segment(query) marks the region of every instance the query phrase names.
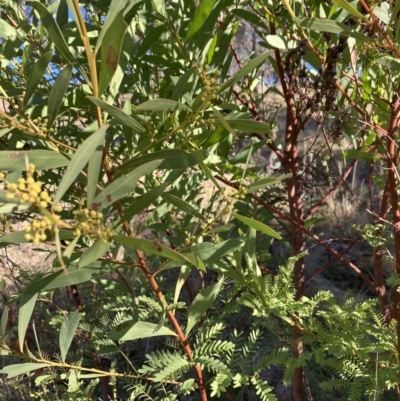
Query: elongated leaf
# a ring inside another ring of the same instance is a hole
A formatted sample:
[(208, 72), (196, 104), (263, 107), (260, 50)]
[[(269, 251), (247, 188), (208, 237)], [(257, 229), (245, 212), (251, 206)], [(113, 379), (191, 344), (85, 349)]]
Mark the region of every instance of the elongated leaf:
[(96, 195), (98, 181), (102, 164), (103, 152), (103, 146), (99, 145), (91, 157), (89, 161), (88, 167), (87, 184), (87, 205), (89, 209)]
[(263, 21), (257, 14), (241, 9), (233, 9), (232, 12), (233, 14), (238, 16), (252, 23), (253, 24), (258, 26), (266, 31), (269, 29)]
[(32, 1), (28, 4), (37, 11), (41, 17), (44, 26), (56, 48), (65, 60), (70, 63), (75, 61), (75, 58), (72, 53), (71, 53), (59, 27), (53, 17), (46, 8), (45, 6), (38, 1)]
[(153, 241), (145, 239), (139, 238), (135, 238), (124, 236), (113, 236), (113, 240), (114, 240), (120, 244), (130, 247), (130, 248), (139, 250), (146, 253), (163, 257), (173, 260), (179, 261), (183, 263), (188, 263), (193, 264), (193, 262), (189, 256), (181, 254), (162, 244), (157, 241)]
[(146, 53), (155, 42), (160, 39), (161, 34), (165, 31), (166, 31), (166, 27), (164, 24), (160, 24), (162, 25), (157, 26), (152, 30), (148, 32), (146, 32), (146, 35), (140, 45), (136, 53), (137, 57), (140, 57), (146, 54)]
[(155, 324), (146, 322), (138, 321), (140, 322), (132, 321), (126, 321), (111, 330), (108, 334), (109, 338), (115, 341), (126, 341), (159, 336), (176, 336), (175, 332), (164, 326), (159, 327)]
[(31, 241), (28, 241), (25, 237), (26, 233), (24, 229), (23, 231), (20, 231), (8, 234), (0, 237), (0, 243), (13, 244), (29, 243)]
[(131, 218), (149, 206), (159, 197), (164, 193), (166, 189), (170, 184), (170, 182), (166, 182), (154, 188), (145, 194), (140, 198), (134, 200), (127, 210), (125, 210), (124, 216), (118, 223), (118, 225), (122, 224), (125, 221), (130, 221)]
[(105, 274), (121, 266), (103, 261), (97, 261), (79, 270), (76, 262), (67, 267), (68, 275), (66, 275), (62, 269), (43, 278), (36, 282), (32, 283), (27, 287), (25, 288), (24, 293), (29, 294), (68, 286), (76, 284), (80, 284), (88, 281), (100, 275)]
[(199, 212), (191, 205), (185, 201), (171, 194), (167, 193), (166, 193), (162, 195), (163, 199), (170, 203), (179, 209), (190, 215), (191, 215), (195, 216), (201, 220), (205, 221), (205, 217)]
[(349, 159), (360, 159), (368, 161), (377, 160), (379, 159), (379, 156), (373, 153), (371, 153), (359, 150), (353, 149), (349, 149), (344, 152), (344, 156)]
[(34, 65), (31, 70), (29, 74), (26, 89), (26, 91), (23, 102), (24, 108), (32, 96), (38, 85), (44, 76), (49, 63), (52, 57), (52, 51), (47, 51), (49, 52), (44, 53)]
[(248, 226), (254, 229), (279, 240), (283, 238), (276, 232), (276, 231), (262, 223), (253, 219), (237, 214), (233, 214), (234, 217), (239, 220), (246, 224)]
[(267, 186), (269, 186), (282, 181), (286, 179), (291, 177), (291, 174), (287, 174), (277, 177), (269, 177), (265, 178), (255, 181), (249, 186), (248, 191), (250, 193), (251, 193), (264, 188)]
[(67, 247), (63, 252), (63, 256), (68, 259), (72, 257), (71, 256), (76, 246), (76, 245), (80, 238), (79, 236), (76, 236), (70, 243)]
[(0, 171), (25, 171), (27, 166), (26, 159), (28, 157), (29, 162), (34, 164), (37, 170), (43, 170), (57, 168), (67, 166), (70, 160), (70, 159), (64, 155), (48, 150), (34, 150), (30, 151), (0, 151)]
[(246, 76), (250, 73), (257, 69), (265, 62), (272, 52), (266, 52), (257, 57), (244, 65), (242, 69), (237, 72), (229, 79), (224, 82), (220, 87), (220, 92), (221, 92), (234, 85), (238, 81)]
[(59, 341), (60, 346), (61, 358), (62, 362), (65, 362), (68, 351), (71, 344), (77, 328), (80, 320), (80, 314), (78, 310), (73, 311), (75, 312), (70, 312), (64, 321), (62, 325), (60, 330)]
[(188, 336), (188, 335), (196, 323), (213, 304), (217, 297), (221, 288), (223, 280), (223, 276), (216, 284), (209, 287), (198, 293), (192, 303), (188, 312), (188, 320), (185, 335)]
[(3, 40), (7, 40), (7, 38), (14, 40), (17, 34), (16, 30), (3, 19), (0, 19), (0, 36)]
[[(233, 131), (230, 125), (227, 121), (222, 115), (216, 108), (212, 107), (215, 114), (217, 116), (219, 125), (227, 131), (233, 134)], [(210, 138), (209, 139), (210, 141)]]
[(215, 4), (216, 0), (201, 0), (201, 2), (197, 9), (189, 26), (187, 32), (186, 36), (186, 40), (188, 40), (199, 30), (206, 20), (210, 14)]
[(192, 253), (200, 258), (203, 262), (208, 263), (213, 261), (218, 260), (225, 256), (230, 254), (244, 245), (243, 241), (239, 240), (227, 240), (219, 243), (215, 244), (208, 242), (202, 242), (204, 243), (194, 245), (188, 249), (188, 252)]
[(178, 100), (182, 95), (188, 82), (192, 76), (195, 70), (192, 68), (190, 68), (180, 77), (175, 86), (172, 93), (171, 98), (173, 100)]
[(112, 104), (119, 92), (119, 89), (123, 79), (125, 76), (126, 67), (129, 61), (134, 49), (135, 41), (134, 39), (136, 30), (136, 19), (133, 19), (130, 24), (126, 30), (124, 38), (121, 47), (119, 62), (116, 70), (110, 82), (109, 88), (109, 92), (108, 103)]
[(227, 122), (232, 129), (236, 129), (241, 131), (258, 133), (262, 133), (269, 134), (272, 132), (269, 124), (264, 122), (252, 120), (242, 119), (226, 119)]
[(332, 20), (328, 19), (308, 18), (294, 18), (294, 20), (297, 24), (301, 26), (315, 31), (328, 32), (349, 36), (359, 40), (363, 42), (372, 42), (374, 39), (355, 31), (349, 30), (345, 24)]
[[(14, 232), (0, 237), (0, 243), (10, 244), (14, 244), (29, 243), (30, 241), (25, 238), (26, 230), (21, 230), (23, 231)], [(73, 234), (72, 230), (59, 230), (60, 234), (60, 239), (65, 240), (69, 240), (74, 237)], [(50, 239), (48, 238), (48, 240), (52, 240)]]
[(198, 164), (207, 158), (208, 156), (207, 152), (202, 150), (189, 153), (179, 149), (170, 149), (168, 150), (164, 150), (141, 156), (133, 159), (129, 161), (116, 170), (118, 172), (122, 172), (128, 170), (134, 169), (143, 164), (153, 160), (165, 160), (160, 164), (159, 169), (182, 169), (194, 166), (194, 165)]
[(0, 341), (3, 340), (3, 339), (8, 327), (7, 327), (9, 323), (9, 311), (7, 306), (5, 304), (1, 318), (0, 325)]
[(347, 11), (354, 16), (363, 20), (369, 20), (367, 19), (369, 18), (362, 14), (354, 7), (345, 0), (333, 0), (334, 4), (335, 3), (341, 8)]
[(380, 58), (375, 60), (375, 62), (381, 65), (385, 66), (391, 70), (398, 71), (400, 70), (400, 60), (398, 60), (398, 58), (387, 56), (383, 56), (385, 57), (380, 57)]
[(108, 44), (107, 39), (109, 36), (105, 35), (110, 32), (112, 33), (116, 26), (115, 20), (121, 21), (119, 19), (128, 12), (132, 7), (135, 3), (134, 1), (130, 1), (112, 0), (108, 8), (108, 13), (97, 41), (95, 49), (96, 54), (98, 50), (104, 43)]
[(107, 186), (103, 191), (99, 193), (91, 204), (91, 208), (95, 210), (101, 210), (120, 199), (135, 188), (137, 184), (139, 179), (143, 176), (153, 172), (161, 164), (161, 160), (156, 160), (147, 163), (137, 168), (128, 174), (120, 177)]
[(110, 114), (116, 121), (123, 125), (134, 129), (139, 132), (143, 133), (146, 132), (145, 128), (138, 122), (135, 119), (116, 107), (111, 105), (100, 99), (88, 95), (88, 99), (103, 110)]
[(28, 23), (26, 20), (22, 20), (18, 27), (16, 32), (15, 37), (11, 38), (11, 37), (6, 41), (5, 46), (2, 52), (3, 57), (0, 63), (0, 68), (4, 68), (8, 65), (9, 61), (13, 59), (18, 51), (26, 40), (26, 37), (32, 27)]
[(283, 50), (296, 48), (295, 47), (297, 46), (297, 42), (293, 40), (291, 40), (284, 36), (280, 35), (266, 35), (265, 40), (266, 40), (265, 44), (263, 41), (262, 45), (265, 47), (270, 48), (284, 49)]
[(248, 227), (246, 234), (246, 239), (244, 249), (244, 255), (247, 266), (253, 273), (253, 277), (261, 277), (261, 271), (257, 263), (256, 252), (256, 231), (254, 228)]
[(101, 257), (110, 249), (111, 245), (111, 243), (106, 241), (104, 244), (102, 239), (99, 239), (93, 243), (83, 254), (80, 259), (78, 266), (79, 270), (80, 269), (94, 262)]
[(99, 95), (100, 97), (110, 82), (118, 66), (119, 62), (121, 49), (127, 26), (121, 11), (117, 15), (104, 36), (101, 48), (101, 57), (99, 83)]
[(59, 185), (54, 198), (54, 203), (57, 204), (62, 198), (65, 193), (88, 162), (91, 157), (98, 147), (103, 144), (106, 130), (108, 129), (108, 125), (104, 125), (82, 143), (77, 150), (73, 156), (65, 173)]
[(72, 73), (72, 64), (68, 64), (60, 73), (55, 82), (49, 94), (48, 105), (48, 128), (50, 128), (57, 117), (58, 113), (63, 101), (66, 92), (68, 88)]
[[(38, 295), (39, 294), (27, 294), (23, 293), (21, 297), (20, 304), (18, 324), (18, 336), (20, 348), (20, 351), (23, 352), (24, 342), (27, 328), (33, 312)], [(36, 276), (36, 279), (39, 280), (39, 276)]]
[(33, 363), (29, 362), (29, 363), (10, 365), (6, 366), (2, 369), (0, 370), (0, 374), (6, 374), (8, 379), (13, 378), (17, 376), (23, 375), (36, 370), (49, 366), (48, 364), (44, 363)]
[(158, 98), (157, 99), (151, 100), (143, 103), (136, 107), (135, 106), (135, 111), (139, 110), (140, 111), (169, 111), (182, 110), (191, 112), (192, 110), (187, 106), (174, 100)]

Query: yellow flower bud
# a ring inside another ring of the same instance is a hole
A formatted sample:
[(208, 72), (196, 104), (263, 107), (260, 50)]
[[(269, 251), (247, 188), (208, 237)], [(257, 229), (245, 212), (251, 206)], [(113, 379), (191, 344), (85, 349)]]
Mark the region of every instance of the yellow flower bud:
[(14, 199), (15, 197), (16, 196), (12, 193), (7, 193), (6, 196), (7, 199)]
[(30, 234), (25, 234), (25, 239), (29, 241), (32, 239), (32, 235)]

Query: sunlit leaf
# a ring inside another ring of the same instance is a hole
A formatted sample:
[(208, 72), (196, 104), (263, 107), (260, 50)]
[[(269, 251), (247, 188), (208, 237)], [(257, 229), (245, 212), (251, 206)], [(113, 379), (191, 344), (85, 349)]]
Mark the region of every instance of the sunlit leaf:
[(260, 222), (250, 218), (234, 213), (233, 216), (244, 223), (248, 226), (267, 235), (280, 240), (282, 237), (276, 231), (264, 224)]
[(88, 162), (91, 157), (98, 147), (103, 144), (106, 130), (108, 129), (108, 125), (104, 125), (82, 143), (72, 157), (64, 175), (61, 180), (58, 186), (54, 199), (54, 203), (57, 204), (62, 198), (65, 193)]
[(197, 8), (192, 20), (191, 21), (186, 33), (186, 40), (188, 40), (199, 30), (206, 20), (210, 14), (215, 4), (216, 0), (202, 0)]
[(37, 363), (27, 362), (29, 363), (18, 364), (5, 366), (4, 368), (0, 370), (0, 374), (5, 374), (9, 379), (29, 373), (29, 372), (44, 368), (49, 366), (49, 364), (45, 363)]

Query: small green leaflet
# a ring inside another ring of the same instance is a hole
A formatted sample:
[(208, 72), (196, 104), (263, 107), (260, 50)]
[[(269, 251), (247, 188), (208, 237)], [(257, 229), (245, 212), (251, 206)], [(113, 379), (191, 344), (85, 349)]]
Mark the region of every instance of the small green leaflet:
[(278, 233), (271, 228), (264, 224), (260, 222), (250, 218), (234, 213), (233, 216), (244, 223), (248, 226), (254, 229), (263, 233), (279, 240), (283, 239), (282, 238)]
[(155, 160), (138, 167), (129, 173), (118, 178), (109, 185), (101, 192), (96, 196), (91, 205), (91, 208), (95, 210), (102, 210), (120, 199), (135, 188), (140, 178), (155, 171), (162, 161), (160, 160)]
[(111, 330), (108, 334), (109, 338), (115, 341), (126, 341), (159, 336), (176, 336), (175, 332), (164, 326), (158, 327), (156, 324), (144, 322), (126, 321), (121, 323), (116, 327)]
[(65, 363), (65, 359), (79, 323), (80, 318), (80, 314), (78, 310), (73, 311), (75, 312), (70, 312), (64, 321), (61, 327), (60, 331), (59, 340), (61, 355), (61, 360)]
[(72, 157), (68, 167), (57, 189), (54, 199), (54, 203), (57, 205), (63, 196), (88, 162), (91, 157), (98, 147), (102, 145), (104, 141), (106, 130), (108, 129), (108, 125), (104, 125), (89, 137), (80, 145), (75, 153)]
[(216, 0), (202, 0), (196, 11), (190, 24), (188, 28), (186, 36), (186, 40), (188, 40), (199, 30), (206, 20), (210, 14), (215, 4)]
[(232, 129), (241, 130), (239, 131), (249, 132), (269, 134), (272, 132), (269, 124), (264, 122), (247, 119), (227, 119), (226, 121)]
[(193, 301), (189, 309), (188, 314), (188, 320), (185, 335), (188, 336), (188, 335), (196, 323), (213, 304), (215, 301), (221, 288), (223, 281), (223, 277), (221, 277), (219, 281), (215, 284), (199, 292)]

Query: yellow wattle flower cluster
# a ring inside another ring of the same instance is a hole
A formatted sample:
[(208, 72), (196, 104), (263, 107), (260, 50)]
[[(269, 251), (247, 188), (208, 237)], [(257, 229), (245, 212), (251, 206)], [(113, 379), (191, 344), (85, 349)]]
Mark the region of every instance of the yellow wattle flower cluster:
[(103, 214), (94, 210), (90, 210), (86, 208), (73, 211), (75, 221), (74, 228), (74, 236), (87, 236), (94, 240), (102, 239), (104, 243), (111, 240), (112, 233), (112, 229), (106, 227), (103, 222)]
[[(17, 183), (8, 183), (4, 173), (0, 173), (0, 180), (5, 182), (6, 197), (9, 199), (19, 199), (19, 203), (30, 203), (34, 207), (40, 210), (46, 209), (53, 205), (52, 200), (47, 191), (42, 190), (43, 182), (34, 180), (35, 164), (29, 164), (27, 171), (26, 178), (22, 177), (18, 179)], [(47, 238), (45, 231), (48, 230), (53, 230), (54, 225), (59, 221), (59, 217), (52, 212), (51, 217), (35, 216), (31, 223), (25, 229), (26, 233), (25, 238), (35, 244), (45, 241)], [(52, 209), (55, 211), (60, 211), (61, 207), (57, 206)]]
[[(29, 164), (26, 178), (23, 177), (19, 178), (17, 183), (9, 183), (5, 180), (7, 193), (6, 196), (9, 199), (19, 199), (20, 203), (29, 203), (38, 208), (44, 209), (52, 204), (52, 200), (47, 191), (43, 191), (42, 188), (43, 183), (39, 181), (35, 181), (33, 177), (35, 170), (35, 165)], [(0, 180), (4, 181), (6, 176), (2, 173), (0, 173)]]
[(53, 230), (54, 220), (58, 221), (58, 216), (54, 215), (52, 216), (53, 220), (46, 216), (42, 218), (37, 216), (34, 219), (29, 226), (26, 227), (25, 230), (27, 233), (25, 236), (26, 239), (33, 242), (36, 245), (47, 240), (47, 236), (45, 232), (47, 230)]

